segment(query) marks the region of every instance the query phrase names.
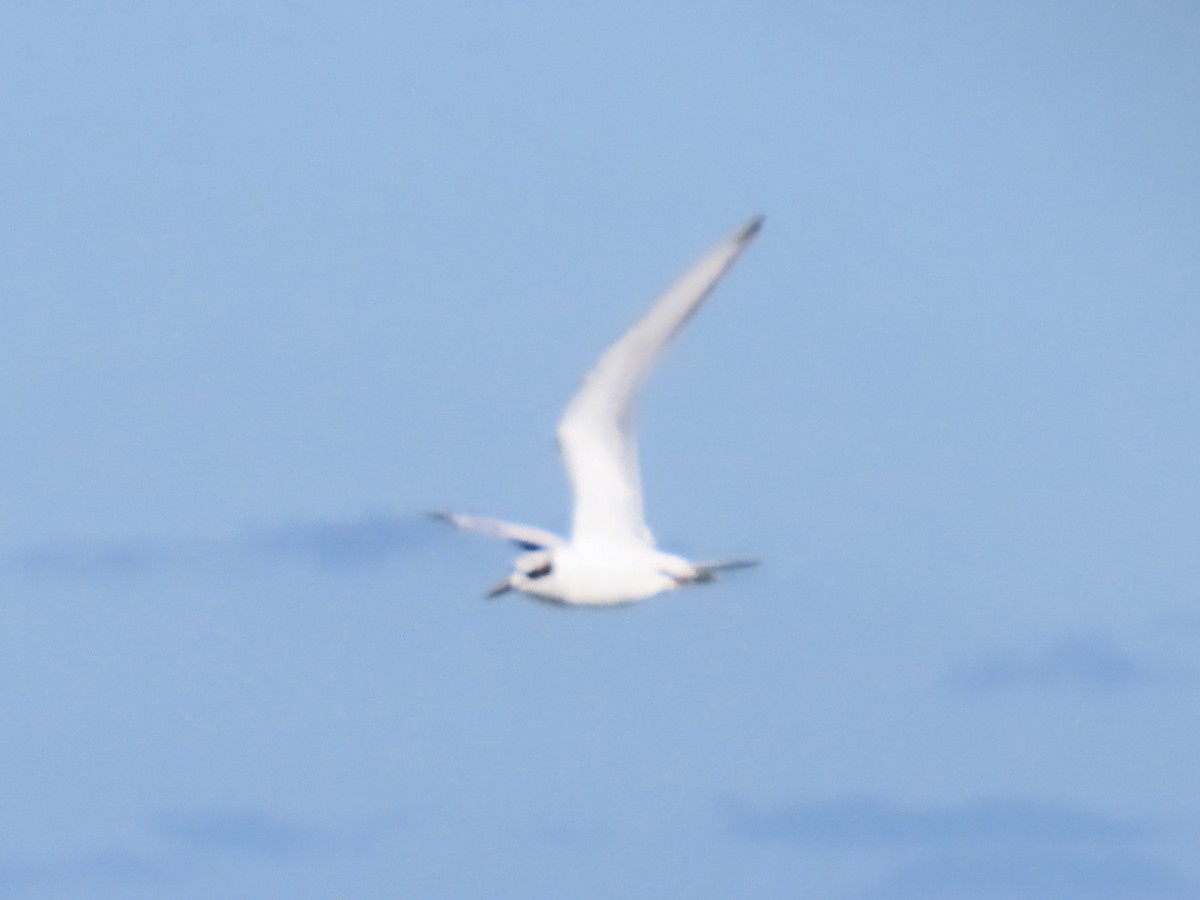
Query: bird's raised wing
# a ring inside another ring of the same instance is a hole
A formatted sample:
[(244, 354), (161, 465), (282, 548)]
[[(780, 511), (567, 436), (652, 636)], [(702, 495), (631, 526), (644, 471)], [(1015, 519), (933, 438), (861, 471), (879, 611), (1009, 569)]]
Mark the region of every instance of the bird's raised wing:
[(526, 550), (537, 550), (555, 547), (564, 543), (563, 539), (552, 533), (536, 527), (510, 523), (495, 519), (478, 516), (442, 511), (431, 511), (429, 515), (464, 530), (472, 531), (503, 540), (511, 541)]
[(556, 432), (574, 495), (572, 543), (628, 543), (653, 547), (654, 541), (644, 521), (638, 461), (633, 424), (640, 392), (665, 347), (690, 319), (720, 279), (762, 227), (763, 217), (754, 218), (733, 235), (703, 259), (653, 305), (645, 316), (605, 352), (568, 405)]

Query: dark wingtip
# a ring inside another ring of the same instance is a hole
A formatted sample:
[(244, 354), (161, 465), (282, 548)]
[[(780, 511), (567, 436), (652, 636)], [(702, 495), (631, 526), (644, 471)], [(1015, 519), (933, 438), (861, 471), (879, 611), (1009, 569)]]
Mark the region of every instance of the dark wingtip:
[(757, 215), (746, 223), (738, 232), (736, 236), (737, 241), (744, 244), (755, 237), (761, 229), (765, 221), (765, 215)]

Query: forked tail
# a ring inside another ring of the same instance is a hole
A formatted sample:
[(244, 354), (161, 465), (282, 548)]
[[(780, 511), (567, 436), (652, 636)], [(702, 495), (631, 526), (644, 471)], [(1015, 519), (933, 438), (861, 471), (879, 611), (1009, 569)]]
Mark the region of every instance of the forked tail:
[(727, 560), (701, 562), (693, 563), (696, 574), (694, 581), (698, 583), (707, 583), (716, 581), (720, 572), (753, 567), (761, 564), (759, 559), (744, 558)]

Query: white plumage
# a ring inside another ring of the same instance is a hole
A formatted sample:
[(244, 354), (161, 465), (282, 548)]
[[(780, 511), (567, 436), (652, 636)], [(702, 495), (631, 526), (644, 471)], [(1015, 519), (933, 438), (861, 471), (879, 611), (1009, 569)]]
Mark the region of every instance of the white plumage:
[(528, 551), (517, 559), (512, 574), (488, 593), (494, 597), (513, 588), (545, 600), (569, 604), (608, 605), (638, 601), (687, 584), (712, 581), (721, 570), (753, 565), (748, 559), (699, 564), (658, 550), (644, 519), (634, 422), (639, 395), (661, 355), (762, 227), (762, 217), (750, 221), (703, 259), (653, 305), (647, 314), (602, 355), (566, 408), (557, 429), (558, 442), (573, 491), (574, 505), (571, 536), (568, 541), (542, 529), (475, 516), (443, 512), (433, 514), (461, 528), (512, 541)]

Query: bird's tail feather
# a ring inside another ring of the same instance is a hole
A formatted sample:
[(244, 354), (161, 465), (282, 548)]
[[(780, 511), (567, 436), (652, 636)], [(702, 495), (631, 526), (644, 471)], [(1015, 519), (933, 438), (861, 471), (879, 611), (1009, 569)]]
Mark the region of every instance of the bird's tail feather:
[(749, 558), (733, 559), (692, 563), (696, 571), (695, 582), (704, 583), (715, 581), (721, 572), (752, 567), (759, 565), (761, 560)]

